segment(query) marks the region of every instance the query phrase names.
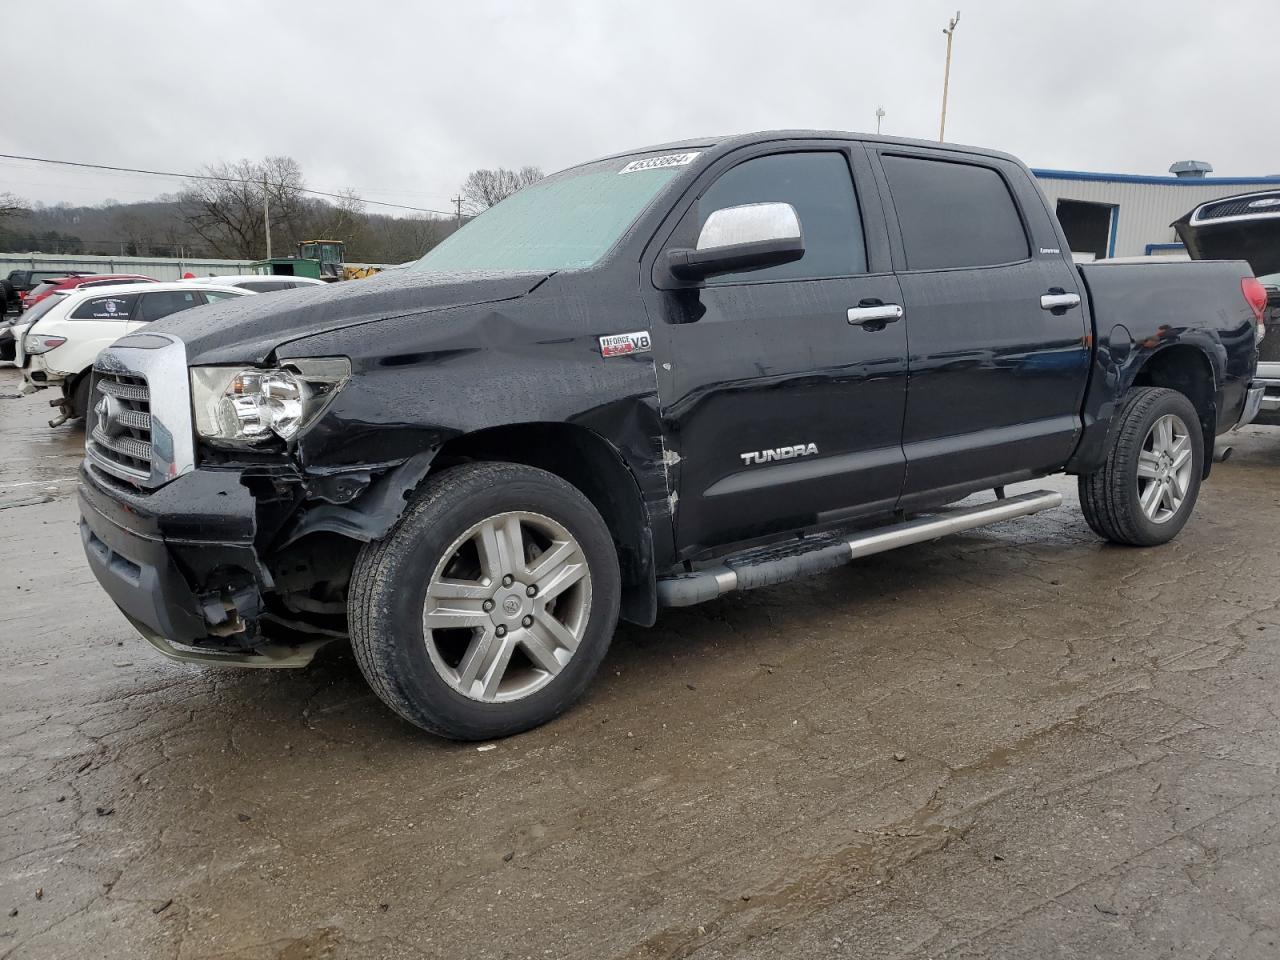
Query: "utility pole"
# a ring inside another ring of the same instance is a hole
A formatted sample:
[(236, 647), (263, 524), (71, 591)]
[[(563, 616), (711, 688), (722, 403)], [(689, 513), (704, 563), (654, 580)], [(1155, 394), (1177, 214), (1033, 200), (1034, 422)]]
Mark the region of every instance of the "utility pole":
[(459, 196), (451, 199), (455, 205), (456, 209), (456, 225), (460, 228), (462, 224), (462, 205), (463, 199)]
[(266, 248), (266, 259), (271, 259), (272, 255), (271, 234), (269, 208), (269, 200), (267, 176), (264, 172), (263, 181), (263, 187), (264, 191), (263, 200), (264, 225)]
[(886, 112), (881, 105), (875, 110), (875, 115), (877, 123), (876, 130), (877, 135), (879, 135), (881, 131), (881, 121), (886, 116)]
[(939, 142), (943, 142), (945, 138), (945, 128), (949, 82), (949, 74), (952, 50), (953, 35), (960, 18), (960, 10), (949, 22), (949, 26), (943, 30), (947, 40), (941, 115), (939, 138)]

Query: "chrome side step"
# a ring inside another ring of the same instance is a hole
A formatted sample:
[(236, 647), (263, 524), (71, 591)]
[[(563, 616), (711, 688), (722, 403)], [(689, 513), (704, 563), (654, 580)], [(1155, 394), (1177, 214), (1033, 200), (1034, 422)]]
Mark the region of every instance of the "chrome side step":
[(657, 581), (657, 595), (660, 606), (673, 607), (693, 605), (735, 590), (746, 590), (778, 583), (837, 567), (856, 559), (904, 546), (923, 542), (982, 526), (1039, 512), (1060, 505), (1063, 498), (1059, 492), (1040, 490), (971, 507), (948, 510), (848, 536), (816, 536), (791, 547), (773, 547), (729, 557), (721, 564), (702, 570)]

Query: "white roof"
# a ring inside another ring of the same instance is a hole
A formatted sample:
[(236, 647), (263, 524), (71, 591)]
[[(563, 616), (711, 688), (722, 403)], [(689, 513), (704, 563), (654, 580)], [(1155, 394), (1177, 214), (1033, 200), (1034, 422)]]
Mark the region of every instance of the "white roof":
[(298, 283), (306, 285), (325, 285), (325, 281), (307, 277), (283, 275), (247, 274), (189, 278), (183, 282), (188, 284), (195, 283), (203, 285), (214, 284), (236, 284), (248, 281), (284, 281)]
[[(161, 282), (144, 282), (82, 288), (75, 288), (53, 294), (69, 301), (73, 299), (80, 300), (140, 292), (177, 292), (190, 290), (190, 281), (165, 281)], [(237, 287), (210, 284), (202, 285), (202, 289), (207, 289), (239, 295), (254, 295), (254, 292)]]

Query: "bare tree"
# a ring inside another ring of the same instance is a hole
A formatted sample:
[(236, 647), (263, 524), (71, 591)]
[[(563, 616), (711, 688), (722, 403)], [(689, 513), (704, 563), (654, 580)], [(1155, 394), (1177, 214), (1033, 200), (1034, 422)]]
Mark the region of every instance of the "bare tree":
[(0, 222), (12, 218), (27, 216), (31, 210), (14, 194), (6, 192), (0, 194)]
[[(181, 194), (182, 219), (192, 231), (223, 257), (246, 259), (265, 256), (264, 193), (269, 201), (273, 241), (296, 239), (308, 206), (303, 194), (304, 180), (298, 163), (290, 157), (277, 156), (255, 161), (245, 159), (232, 164), (222, 163), (205, 168), (205, 174), (218, 179), (191, 180)], [(279, 248), (288, 249), (287, 242)]]
[(471, 212), (478, 213), (496, 204), (524, 187), (541, 179), (544, 175), (541, 169), (535, 166), (526, 166), (517, 171), (510, 170), (501, 167), (494, 169), (478, 169), (471, 172), (461, 186), (461, 194)]

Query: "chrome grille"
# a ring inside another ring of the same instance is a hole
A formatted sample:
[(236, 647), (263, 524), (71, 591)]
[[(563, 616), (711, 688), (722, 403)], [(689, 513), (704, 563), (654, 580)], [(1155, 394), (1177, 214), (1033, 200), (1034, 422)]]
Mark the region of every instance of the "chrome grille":
[(174, 335), (149, 332), (128, 334), (100, 353), (95, 363), (86, 426), (86, 459), (91, 469), (142, 489), (155, 489), (195, 469), (195, 452), (190, 390), (185, 344)]
[(146, 379), (142, 376), (96, 372), (91, 393), (92, 416), (86, 444), (102, 466), (127, 478), (145, 481), (150, 479), (152, 462), (150, 394)]
[(1196, 211), (1194, 219), (1198, 222), (1236, 217), (1254, 217), (1280, 214), (1280, 193), (1272, 192), (1262, 192), (1205, 203)]

